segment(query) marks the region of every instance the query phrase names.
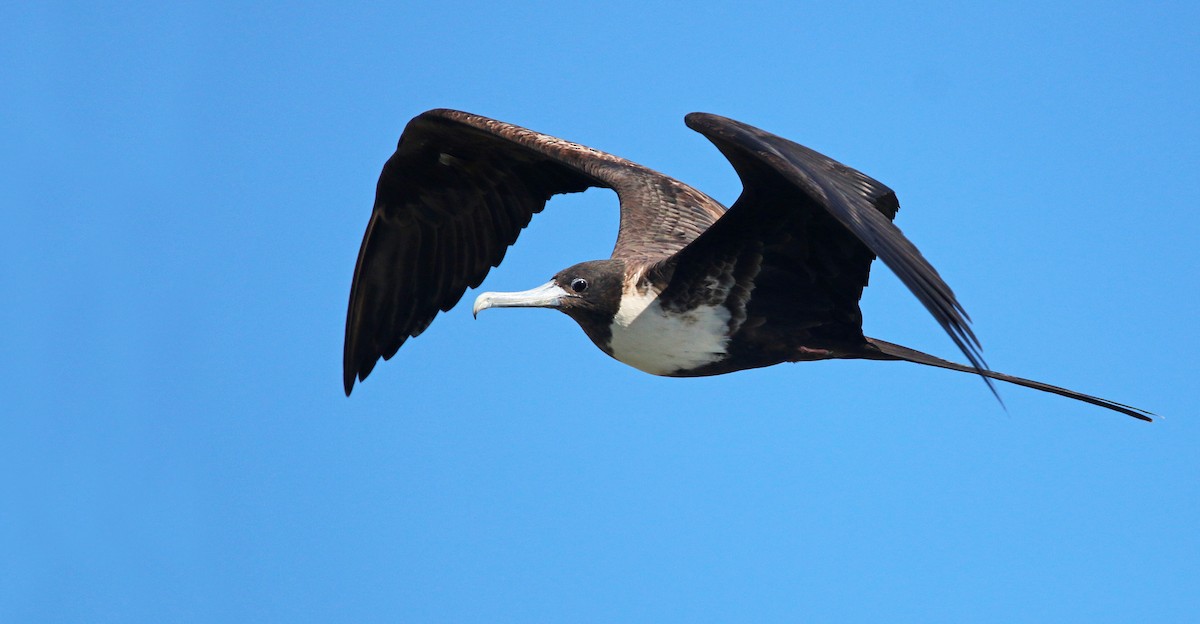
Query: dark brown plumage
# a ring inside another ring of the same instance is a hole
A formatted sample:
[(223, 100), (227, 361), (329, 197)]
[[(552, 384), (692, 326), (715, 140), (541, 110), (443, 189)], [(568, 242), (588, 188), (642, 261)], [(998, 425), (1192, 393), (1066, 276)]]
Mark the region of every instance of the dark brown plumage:
[[(619, 157), (505, 123), (457, 111), (431, 110), (411, 120), (379, 179), (376, 202), (359, 255), (349, 304), (344, 359), (345, 392), (370, 373), (379, 358), (389, 359), (409, 337), (418, 336), (439, 312), (455, 306), (467, 287), (477, 287), (551, 195), (600, 187), (614, 189), (620, 200), (620, 228), (611, 260), (582, 263), (559, 273), (548, 285), (523, 293), (484, 293), (475, 307), (551, 306), (572, 316), (599, 347), (617, 359), (654, 374), (674, 376), (710, 375), (785, 362), (841, 358), (901, 360), (980, 374), (986, 381), (997, 379), (1077, 399), (1149, 421), (1148, 412), (1081, 393), (987, 370), (964, 309), (935, 270), (892, 222), (899, 206), (894, 192), (879, 182), (812, 150), (739, 122), (710, 114), (688, 114), (686, 124), (708, 137), (732, 163), (745, 190), (728, 213), (719, 203), (687, 185)], [(863, 335), (859, 301), (875, 256), (883, 260), (926, 307), (968, 359), (968, 367)]]

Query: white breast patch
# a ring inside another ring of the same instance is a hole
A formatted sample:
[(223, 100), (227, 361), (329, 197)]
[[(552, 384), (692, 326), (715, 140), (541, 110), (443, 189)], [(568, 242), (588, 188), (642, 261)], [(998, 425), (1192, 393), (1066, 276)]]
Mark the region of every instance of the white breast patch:
[(722, 306), (700, 306), (685, 313), (666, 314), (657, 300), (658, 293), (652, 290), (642, 293), (627, 291), (623, 293), (620, 307), (612, 322), (610, 347), (616, 359), (645, 372), (658, 375), (666, 375), (720, 361), (726, 354), (728, 324), (731, 317), (728, 309)]

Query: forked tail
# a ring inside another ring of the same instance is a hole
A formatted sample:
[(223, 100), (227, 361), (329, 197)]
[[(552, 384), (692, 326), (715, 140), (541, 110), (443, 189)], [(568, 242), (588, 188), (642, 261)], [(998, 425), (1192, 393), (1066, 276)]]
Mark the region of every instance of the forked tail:
[(1109, 409), (1146, 421), (1152, 421), (1153, 413), (1137, 408), (1041, 382), (1008, 375), (988, 370), (978, 370), (972, 367), (944, 360), (922, 352), (874, 338), (866, 339), (890, 359), (895, 359), (957, 371), (980, 374), (986, 377), (1078, 400)]

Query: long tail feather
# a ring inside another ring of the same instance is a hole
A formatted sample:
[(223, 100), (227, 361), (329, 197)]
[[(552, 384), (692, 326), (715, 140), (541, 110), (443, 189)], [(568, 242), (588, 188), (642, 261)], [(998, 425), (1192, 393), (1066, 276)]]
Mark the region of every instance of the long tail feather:
[(957, 371), (980, 374), (990, 378), (1038, 390), (1056, 394), (1116, 411), (1144, 421), (1152, 421), (1153, 413), (1130, 406), (1045, 383), (1008, 375), (988, 370), (980, 370), (974, 367), (955, 363), (909, 348), (873, 338), (866, 339), (888, 358), (881, 359), (895, 359)]

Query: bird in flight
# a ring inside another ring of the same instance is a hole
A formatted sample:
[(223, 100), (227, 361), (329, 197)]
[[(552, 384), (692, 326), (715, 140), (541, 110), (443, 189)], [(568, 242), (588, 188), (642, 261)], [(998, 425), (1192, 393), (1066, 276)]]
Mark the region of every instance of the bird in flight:
[[(553, 307), (574, 319), (598, 348), (617, 360), (651, 374), (678, 377), (715, 375), (787, 362), (845, 359), (904, 361), (981, 375), (995, 395), (994, 379), (1076, 399), (1148, 421), (1150, 412), (1079, 392), (989, 370), (965, 312), (948, 285), (892, 221), (900, 205), (893, 191), (878, 181), (806, 147), (738, 121), (702, 112), (685, 116), (686, 125), (708, 138), (729, 161), (742, 181), (743, 193), (729, 209), (693, 187), (623, 158), (497, 120), (458, 111), (437, 108), (411, 119), (378, 180), (375, 204), (360, 249), (350, 294), (344, 349), (344, 387), (346, 395), (371, 372), (380, 358), (390, 359), (408, 338), (420, 335), (440, 311), (450, 311), (468, 287), (477, 288), (551, 196), (599, 187), (615, 190), (620, 202), (619, 232), (611, 258), (583, 262), (558, 272), (547, 284), (522, 292), (484, 292), (475, 300), (473, 312), (502, 307)], [(876, 256), (892, 270), (940, 324), (970, 363), (962, 365), (863, 334), (859, 300)]]

